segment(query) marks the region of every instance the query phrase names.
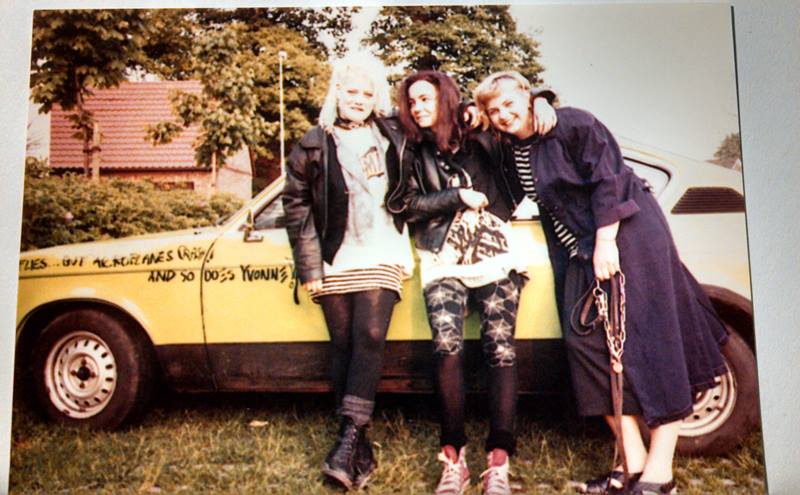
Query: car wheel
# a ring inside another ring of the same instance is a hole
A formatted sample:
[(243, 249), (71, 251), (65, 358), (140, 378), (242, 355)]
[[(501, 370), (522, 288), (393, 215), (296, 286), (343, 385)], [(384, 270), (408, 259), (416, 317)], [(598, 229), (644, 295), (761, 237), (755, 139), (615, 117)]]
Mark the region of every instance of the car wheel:
[(36, 401), (48, 419), (64, 424), (99, 429), (115, 429), (136, 417), (146, 406), (153, 388), (155, 366), (152, 351), (148, 342), (118, 319), (99, 309), (78, 309), (58, 316), (47, 325), (33, 346), (32, 377)]
[[(755, 357), (751, 349), (739, 334), (728, 327), (729, 339), (721, 349), (728, 371), (715, 379), (716, 383), (714, 387), (696, 395), (692, 414), (683, 420), (677, 447), (679, 453), (692, 456), (710, 456), (723, 454), (737, 447), (744, 439), (759, 423), (759, 406)], [(645, 438), (649, 442), (649, 432), (642, 421), (641, 425)]]
[(695, 397), (693, 413), (682, 422), (677, 451), (687, 455), (718, 455), (729, 451), (741, 444), (744, 439), (759, 423), (759, 408), (756, 361), (751, 349), (739, 334), (729, 328), (730, 337), (721, 350), (729, 371), (716, 379), (716, 386), (699, 394)]

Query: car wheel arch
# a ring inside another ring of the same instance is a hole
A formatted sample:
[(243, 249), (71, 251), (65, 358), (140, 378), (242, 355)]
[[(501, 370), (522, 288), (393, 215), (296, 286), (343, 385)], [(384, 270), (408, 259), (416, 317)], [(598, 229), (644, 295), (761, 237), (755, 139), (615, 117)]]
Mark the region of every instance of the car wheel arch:
[[(48, 324), (60, 315), (70, 311), (81, 309), (92, 309), (99, 310), (120, 321), (128, 331), (136, 333), (136, 337), (143, 339), (152, 353), (151, 357), (160, 375), (160, 364), (156, 358), (155, 346), (149, 334), (141, 323), (132, 315), (120, 307), (106, 301), (88, 300), (62, 300), (44, 304), (34, 309), (23, 319), (19, 329), (16, 347), (16, 359), (17, 367), (30, 363), (30, 359), (19, 359), (23, 356), (28, 357), (32, 351), (34, 344)], [(22, 373), (17, 373), (17, 376), (26, 376)]]
[(704, 284), (702, 286), (712, 303), (720, 318), (738, 333), (745, 341), (753, 352), (755, 352), (755, 335), (752, 302), (743, 296), (729, 289), (717, 286)]

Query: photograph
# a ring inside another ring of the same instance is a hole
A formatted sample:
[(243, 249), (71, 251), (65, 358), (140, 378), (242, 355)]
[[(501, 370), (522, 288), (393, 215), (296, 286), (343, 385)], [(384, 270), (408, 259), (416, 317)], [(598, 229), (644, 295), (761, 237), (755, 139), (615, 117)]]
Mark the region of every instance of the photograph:
[(743, 177), (732, 12), (727, 4), (628, 4), (604, 5), (476, 5), (39, 10), (33, 12), (15, 347), (9, 486), (10, 493), (333, 493), (365, 490), (381, 494), (642, 494), (766, 493)]

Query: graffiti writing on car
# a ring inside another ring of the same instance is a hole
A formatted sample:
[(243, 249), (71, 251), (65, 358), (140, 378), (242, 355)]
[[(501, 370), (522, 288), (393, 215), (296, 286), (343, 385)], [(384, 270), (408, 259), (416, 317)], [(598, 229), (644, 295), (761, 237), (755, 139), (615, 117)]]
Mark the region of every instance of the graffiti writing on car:
[[(286, 266), (276, 267), (253, 267), (249, 265), (238, 265), (238, 271), (231, 267), (221, 267), (207, 268), (202, 271), (202, 281), (208, 283), (225, 283), (239, 280), (246, 283), (269, 282), (276, 282), (292, 289), (294, 283), (290, 268)], [(176, 282), (180, 283), (193, 282), (201, 279), (191, 270), (173, 270), (149, 270), (147, 281), (153, 283)]]

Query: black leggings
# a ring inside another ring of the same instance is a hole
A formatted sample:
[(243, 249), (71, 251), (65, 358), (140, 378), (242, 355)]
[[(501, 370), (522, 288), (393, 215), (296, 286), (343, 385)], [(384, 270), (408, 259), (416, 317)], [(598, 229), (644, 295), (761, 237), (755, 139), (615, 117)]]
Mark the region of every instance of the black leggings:
[(469, 297), (473, 298), (477, 303), (481, 321), (481, 344), (488, 371), (488, 393), (490, 412), (490, 429), (485, 447), (488, 452), (498, 447), (513, 455), (515, 448), (514, 428), (517, 399), (517, 369), (514, 342), (514, 333), (520, 287), (516, 279), (508, 278), (483, 286), (470, 289), (454, 278), (439, 279), (426, 286), (424, 292), (433, 339), (435, 359), (435, 381), (441, 409), (441, 445), (451, 445), (458, 450), (467, 443), (464, 428), (465, 402), (463, 325)]
[(366, 401), (373, 402), (381, 375), (385, 341), (394, 305), (398, 299), (397, 292), (385, 289), (375, 289), (366, 291), (322, 296), (320, 302), (331, 339), (331, 377), (337, 408), (341, 408), (345, 396), (352, 396)]

